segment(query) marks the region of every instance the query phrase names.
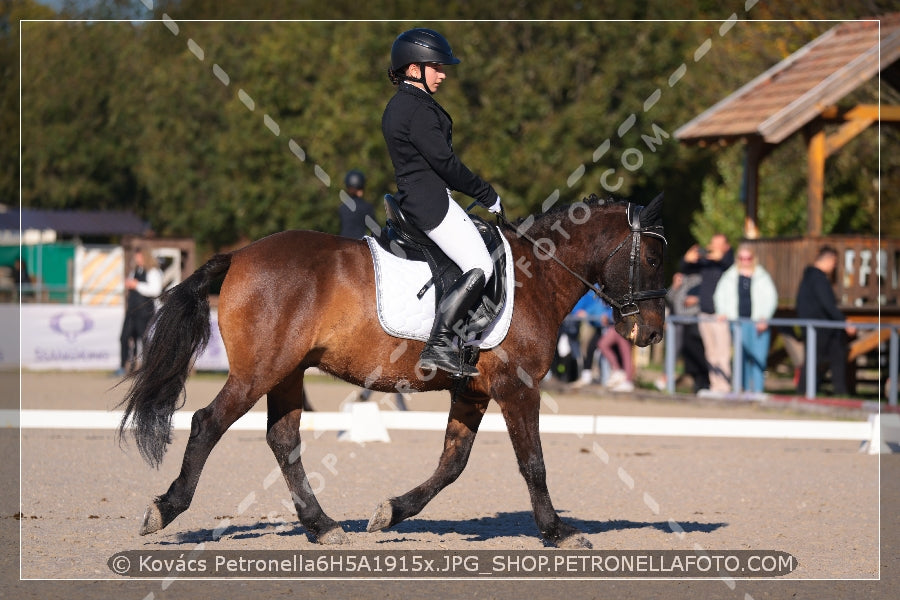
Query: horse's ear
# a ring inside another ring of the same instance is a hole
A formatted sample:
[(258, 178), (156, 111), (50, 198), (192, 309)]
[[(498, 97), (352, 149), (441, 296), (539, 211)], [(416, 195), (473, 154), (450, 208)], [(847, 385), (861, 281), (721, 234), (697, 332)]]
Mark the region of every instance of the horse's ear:
[(662, 225), (662, 209), (663, 193), (659, 193), (641, 212), (641, 225), (645, 227), (652, 226)]

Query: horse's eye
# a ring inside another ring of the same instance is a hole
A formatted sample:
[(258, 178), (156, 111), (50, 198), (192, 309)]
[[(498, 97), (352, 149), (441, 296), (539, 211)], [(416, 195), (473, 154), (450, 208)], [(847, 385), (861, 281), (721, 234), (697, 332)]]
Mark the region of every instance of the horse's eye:
[(659, 264), (659, 259), (655, 257), (648, 257), (647, 260), (648, 265), (652, 268), (656, 268), (660, 263)]

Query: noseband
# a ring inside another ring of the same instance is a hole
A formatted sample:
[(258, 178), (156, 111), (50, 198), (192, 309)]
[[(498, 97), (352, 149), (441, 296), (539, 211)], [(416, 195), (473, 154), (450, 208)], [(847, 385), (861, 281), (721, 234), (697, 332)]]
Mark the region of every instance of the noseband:
[[(589, 286), (611, 306), (619, 310), (621, 317), (637, 314), (640, 310), (636, 303), (641, 301), (666, 297), (667, 289), (663, 288), (652, 290), (635, 291), (640, 262), (641, 239), (644, 234), (662, 240), (663, 244), (668, 245), (661, 226), (654, 226), (642, 227), (640, 221), (640, 213), (643, 207), (629, 203), (627, 207), (628, 222), (631, 230), (631, 243), (629, 271), (629, 290), (620, 301), (611, 297), (603, 291), (603, 287)], [(608, 256), (604, 261), (604, 265), (620, 250), (625, 246), (629, 239), (627, 235)]]

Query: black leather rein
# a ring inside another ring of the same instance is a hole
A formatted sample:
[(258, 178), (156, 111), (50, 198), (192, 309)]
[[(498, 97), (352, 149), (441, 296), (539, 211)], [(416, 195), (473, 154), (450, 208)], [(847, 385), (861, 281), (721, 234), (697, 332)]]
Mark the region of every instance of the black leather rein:
[[(638, 302), (665, 297), (668, 289), (663, 288), (651, 290), (634, 291), (639, 269), (640, 259), (641, 236), (648, 235), (661, 239), (665, 245), (667, 242), (660, 226), (642, 227), (640, 223), (640, 213), (643, 207), (629, 203), (626, 210), (631, 232), (631, 243), (629, 273), (629, 291), (620, 299), (615, 299), (604, 291), (604, 287), (591, 282), (571, 269), (553, 253), (545, 253), (570, 274), (583, 283), (611, 306), (619, 310), (621, 316), (629, 316), (639, 313)], [(499, 221), (516, 232), (534, 246), (539, 248), (539, 242), (523, 231), (520, 231), (501, 213), (497, 215)], [(603, 262), (604, 266), (628, 241), (630, 237), (626, 236)]]

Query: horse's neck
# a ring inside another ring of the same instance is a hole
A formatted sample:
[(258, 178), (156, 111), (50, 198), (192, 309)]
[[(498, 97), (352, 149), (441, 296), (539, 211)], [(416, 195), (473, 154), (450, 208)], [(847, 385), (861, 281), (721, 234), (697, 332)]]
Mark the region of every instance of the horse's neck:
[[(603, 211), (594, 215), (586, 222), (579, 225), (564, 217), (554, 220), (553, 227), (532, 228), (528, 235), (539, 242), (543, 239), (551, 241), (554, 256), (574, 273), (594, 283), (589, 276), (597, 270), (598, 257), (607, 256), (618, 241), (619, 234), (609, 232), (616, 228), (607, 225), (616, 208), (593, 205), (591, 211)], [(587, 285), (546, 254), (549, 245), (542, 245), (536, 252), (532, 244), (522, 236), (519, 240), (516, 262), (516, 276), (530, 294), (543, 298), (553, 297), (554, 301), (548, 303), (544, 309), (547, 315), (561, 322), (587, 290)]]

